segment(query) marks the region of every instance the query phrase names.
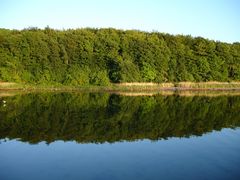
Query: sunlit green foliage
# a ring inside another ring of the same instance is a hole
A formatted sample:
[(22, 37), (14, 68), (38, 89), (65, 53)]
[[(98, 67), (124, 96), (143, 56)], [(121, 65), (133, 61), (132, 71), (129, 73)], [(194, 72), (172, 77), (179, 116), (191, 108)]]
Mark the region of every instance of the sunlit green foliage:
[(43, 30), (36, 28), (30, 28), (19, 31), (15, 30), (0, 29), (0, 81), (7, 81), (32, 84), (41, 84), (45, 85), (60, 84), (76, 86), (95, 85), (108, 85), (112, 82), (157, 82), (202, 81), (240, 81), (240, 43), (235, 43), (231, 44), (220, 42), (211, 41), (200, 37), (194, 38), (190, 36), (172, 35), (154, 32), (150, 33), (133, 30), (126, 31), (113, 29), (92, 29), (88, 28), (72, 30), (72, 29), (60, 31), (47, 27)]

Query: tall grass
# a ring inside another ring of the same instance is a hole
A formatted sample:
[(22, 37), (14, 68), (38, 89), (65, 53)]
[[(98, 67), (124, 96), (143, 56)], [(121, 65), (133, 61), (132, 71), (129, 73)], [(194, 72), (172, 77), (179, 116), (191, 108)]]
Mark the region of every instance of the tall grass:
[(42, 91), (40, 90), (57, 91), (131, 91), (129, 92), (135, 91), (133, 92), (164, 91), (169, 90), (174, 91), (181, 90), (179, 91), (186, 90), (236, 90), (240, 91), (240, 82), (219, 82), (214, 81), (210, 82), (186, 82), (170, 83), (166, 83), (138, 82), (124, 83), (120, 83), (112, 84), (108, 86), (75, 86), (53, 85), (44, 85), (20, 84), (9, 82), (0, 82), (0, 90), (35, 90)]

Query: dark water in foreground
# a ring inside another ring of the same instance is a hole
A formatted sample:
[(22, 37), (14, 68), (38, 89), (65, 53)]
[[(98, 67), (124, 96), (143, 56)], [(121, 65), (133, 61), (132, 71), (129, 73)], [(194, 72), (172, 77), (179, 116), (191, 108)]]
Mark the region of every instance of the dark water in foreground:
[(218, 96), (214, 97), (198, 96), (164, 96), (160, 95), (131, 97), (104, 93), (34, 93), (23, 95), (18, 95), (7, 97), (0, 97), (0, 180), (11, 179), (17, 180), (68, 179), (146, 179), (240, 179), (240, 96)]

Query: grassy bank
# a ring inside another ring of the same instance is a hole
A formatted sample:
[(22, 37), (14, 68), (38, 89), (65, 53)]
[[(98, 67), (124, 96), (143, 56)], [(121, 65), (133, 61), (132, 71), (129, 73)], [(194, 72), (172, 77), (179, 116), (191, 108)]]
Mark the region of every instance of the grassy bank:
[(138, 82), (128, 83), (118, 83), (112, 84), (108, 86), (73, 86), (55, 85), (23, 84), (16, 83), (10, 82), (0, 82), (0, 90), (19, 90), (26, 91), (30, 90), (37, 91), (45, 90), (52, 91), (134, 91), (138, 92), (153, 91), (162, 91), (166, 90), (177, 91), (194, 90), (198, 91), (205, 90), (217, 90), (221, 91), (228, 90), (235, 90), (240, 91), (240, 82), (189, 82), (167, 83), (142, 83)]
[(137, 82), (131, 83), (126, 83), (116, 84), (114, 85), (120, 88), (132, 90), (131, 89), (147, 90), (162, 89), (184, 90), (199, 90), (203, 89), (204, 90), (208, 89), (215, 90), (219, 90), (237, 89), (235, 90), (240, 89), (240, 82), (219, 82), (214, 81), (210, 82), (186, 82), (166, 83), (141, 83)]

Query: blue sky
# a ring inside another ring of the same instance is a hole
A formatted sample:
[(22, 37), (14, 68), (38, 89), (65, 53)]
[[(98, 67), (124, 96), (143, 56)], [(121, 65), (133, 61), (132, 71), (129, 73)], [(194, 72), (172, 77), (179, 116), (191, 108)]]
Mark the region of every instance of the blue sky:
[(164, 32), (172, 34), (180, 34), (196, 36), (201, 36), (210, 39), (228, 42), (240, 42), (240, 0), (0, 0), (0, 28), (17, 29), (21, 29), (29, 27), (36, 27), (43, 28), (48, 25), (52, 28), (59, 29), (90, 27), (112, 27), (120, 29), (136, 29), (146, 31), (155, 31)]

